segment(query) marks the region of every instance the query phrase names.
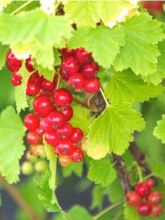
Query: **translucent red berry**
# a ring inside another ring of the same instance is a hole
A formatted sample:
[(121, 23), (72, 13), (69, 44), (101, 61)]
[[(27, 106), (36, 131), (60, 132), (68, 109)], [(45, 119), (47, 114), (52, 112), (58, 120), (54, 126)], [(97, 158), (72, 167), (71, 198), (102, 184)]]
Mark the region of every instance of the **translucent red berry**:
[(58, 144), (60, 140), (57, 138), (56, 133), (55, 131), (49, 131), (45, 133), (45, 138), (46, 142), (52, 146), (56, 147)]
[(101, 86), (100, 87), (100, 83), (98, 79), (94, 77), (93, 78), (87, 79), (85, 81), (84, 88), (87, 93), (95, 93), (99, 91)]
[(140, 205), (141, 201), (141, 197), (134, 191), (131, 191), (127, 193), (126, 196), (126, 201), (128, 205), (132, 206), (136, 206)]
[(79, 70), (79, 66), (80, 68), (79, 64), (76, 59), (72, 56), (69, 56), (65, 58), (64, 59), (62, 63), (62, 71), (65, 72), (72, 74), (77, 73)]
[(84, 63), (90, 60), (91, 56), (91, 53), (88, 53), (84, 48), (80, 48), (76, 50), (75, 51), (75, 56), (76, 60), (80, 63)]
[(72, 134), (70, 138), (70, 140), (74, 143), (78, 143), (83, 137), (83, 131), (81, 129), (77, 128), (73, 128)]
[(160, 216), (163, 212), (163, 208), (162, 204), (156, 204), (158, 205), (154, 205), (152, 208), (152, 212), (151, 210), (150, 216), (154, 218)]
[(26, 58), (26, 64), (25, 62), (26, 67), (29, 72), (33, 72), (35, 70), (33, 64), (31, 57), (30, 56), (27, 60)]
[(14, 87), (18, 86), (22, 84), (22, 76), (18, 75), (20, 74), (16, 72), (14, 73), (13, 74), (11, 80), (12, 84)]
[(47, 117), (47, 120), (46, 118), (49, 127), (53, 129), (56, 129), (61, 127), (64, 126), (65, 122), (66, 124), (66, 120), (63, 114), (55, 110), (54, 110), (52, 111), (51, 111)]
[(141, 197), (143, 198), (144, 196), (144, 198), (148, 196), (151, 192), (151, 188), (147, 183), (143, 182), (139, 183), (138, 183), (135, 188), (136, 193)]
[(70, 159), (74, 162), (79, 162), (83, 160), (84, 160), (84, 155), (83, 151), (79, 148), (75, 148), (75, 149), (71, 155), (70, 154)]
[(75, 148), (73, 144), (70, 140), (66, 139), (62, 139), (64, 140), (60, 140), (60, 141), (57, 145), (55, 149), (55, 153), (63, 155), (69, 155), (73, 154)]
[(33, 131), (31, 130), (35, 130), (39, 127), (40, 121), (37, 115), (32, 113), (28, 114), (27, 114), (24, 119), (24, 124), (27, 129)]
[(148, 203), (151, 205), (155, 205), (159, 203), (161, 203), (162, 199), (162, 194), (156, 191), (152, 191), (148, 197)]
[(149, 216), (152, 210), (151, 206), (147, 203), (141, 203), (138, 207), (138, 209), (137, 210), (140, 215), (144, 217)]
[(73, 109), (69, 106), (65, 106), (63, 107), (62, 107), (61, 111), (64, 116), (66, 120), (67, 121), (68, 121), (72, 118), (73, 114)]
[(55, 89), (55, 82), (54, 81), (52, 82), (45, 79), (43, 80), (41, 85), (42, 89), (44, 89), (48, 91), (51, 91)]
[(71, 137), (73, 130), (73, 128), (71, 124), (67, 123), (65, 124), (61, 127), (62, 128), (57, 129), (56, 133), (57, 137), (59, 137), (61, 139), (66, 139), (67, 137), (67, 139)]
[(84, 87), (85, 79), (83, 75), (79, 73), (77, 73), (73, 75), (69, 78), (69, 85), (77, 91), (81, 91)]
[(33, 104), (34, 109), (37, 113), (39, 116), (44, 117), (48, 115), (52, 109), (53, 107), (52, 103), (48, 97), (46, 96), (39, 96), (35, 98)]
[(89, 63), (85, 63), (82, 67), (80, 72), (87, 78), (89, 78), (94, 77), (99, 70), (99, 66), (94, 62), (87, 62)]
[(41, 143), (42, 141), (42, 137), (35, 131), (29, 131), (27, 134), (27, 141), (29, 144), (36, 145)]
[(62, 89), (57, 89), (54, 93), (54, 103), (58, 106), (63, 106), (70, 105), (72, 103), (73, 99), (73, 97), (69, 90), (68, 90), (64, 88), (60, 88)]
[(6, 60), (7, 64), (7, 69), (8, 67), (9, 71), (14, 72), (18, 72), (20, 69), (22, 65), (22, 61), (16, 58), (13, 52), (11, 51), (9, 51), (9, 54), (8, 52)]
[(154, 179), (150, 178), (145, 181), (150, 187), (156, 186), (154, 185), (156, 184)]

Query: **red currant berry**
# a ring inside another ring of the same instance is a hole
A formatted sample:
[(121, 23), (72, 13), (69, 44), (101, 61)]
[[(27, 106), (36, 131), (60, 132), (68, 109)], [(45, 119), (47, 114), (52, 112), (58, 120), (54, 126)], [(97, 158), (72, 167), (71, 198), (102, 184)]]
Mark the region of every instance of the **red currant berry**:
[(37, 115), (32, 113), (31, 113), (27, 115), (26, 115), (24, 119), (24, 124), (27, 129), (33, 131), (31, 130), (35, 130), (39, 127), (40, 121)]
[(74, 145), (73, 144), (70, 140), (66, 139), (62, 139), (64, 140), (60, 140), (60, 141), (57, 145), (55, 149), (55, 153), (57, 154), (64, 155), (72, 155), (75, 149)]
[(62, 167), (66, 167), (67, 166), (71, 163), (71, 160), (68, 156), (64, 155), (66, 156), (62, 155), (59, 157), (59, 162)]
[(64, 59), (62, 63), (62, 70), (63, 72), (67, 72), (71, 74), (77, 73), (78, 72), (80, 67), (78, 62), (77, 61), (73, 56), (71, 56), (64, 58)]
[(149, 216), (152, 210), (151, 206), (149, 204), (145, 203), (141, 203), (138, 207), (138, 209), (137, 210), (140, 215), (144, 217)]
[(156, 217), (160, 216), (163, 212), (163, 206), (160, 204), (156, 204), (158, 205), (154, 205), (152, 208), (152, 210), (150, 216), (152, 217)]
[(44, 117), (48, 115), (53, 108), (52, 102), (50, 100), (47, 96), (39, 96), (35, 98), (33, 104), (34, 109), (38, 114), (39, 116)]
[(84, 88), (87, 93), (94, 93), (98, 92), (101, 86), (100, 87), (100, 83), (98, 79), (94, 77), (93, 78), (87, 79), (86, 78)]
[(35, 72), (31, 75), (30, 76), (28, 82), (32, 83), (36, 82), (34, 83), (38, 83), (38, 85), (41, 85), (43, 79), (44, 78), (40, 76), (37, 71)]
[(76, 60), (80, 63), (84, 63), (90, 60), (91, 56), (91, 53), (88, 53), (84, 48), (80, 48), (76, 50), (75, 49), (75, 54)]
[(79, 73), (72, 75), (69, 79), (69, 85), (77, 91), (81, 91), (84, 87), (85, 80), (83, 75)]
[(42, 86), (41, 84), (42, 89), (49, 91), (51, 91), (55, 89), (55, 83), (47, 80), (45, 78), (42, 82)]
[(47, 143), (54, 147), (56, 147), (60, 141), (57, 137), (56, 134), (56, 132), (54, 131), (49, 131), (45, 133), (45, 139)]
[(89, 78), (94, 77), (99, 70), (99, 66), (94, 62), (89, 62), (85, 64), (84, 64), (81, 69), (81, 73), (87, 78)]
[(7, 58), (6, 63), (7, 61), (7, 67), (9, 71), (14, 72), (18, 72), (20, 69), (22, 65), (22, 64), (21, 60), (19, 60), (17, 59), (12, 51), (9, 51), (8, 55), (7, 53)]
[(61, 111), (64, 116), (67, 122), (68, 121), (73, 117), (73, 109), (69, 106), (66, 106), (62, 107)]
[(161, 203), (162, 199), (162, 194), (158, 192), (154, 191), (152, 191), (148, 197), (148, 203), (153, 206), (154, 205), (159, 204), (157, 203)]
[(57, 137), (59, 137), (61, 139), (67, 139), (71, 137), (73, 131), (73, 127), (68, 123), (67, 122), (64, 126), (58, 129), (57, 129), (56, 133)]
[(42, 141), (42, 139), (40, 135), (37, 135), (39, 134), (35, 131), (29, 131), (27, 134), (27, 141), (29, 144), (36, 145), (41, 143)]
[(22, 84), (22, 76), (21, 76), (16, 72), (14, 73), (13, 74), (11, 80), (12, 84), (14, 87), (18, 86)]
[(31, 83), (33, 82), (28, 82), (26, 91), (26, 95), (29, 96), (36, 96), (40, 91), (40, 85), (39, 87), (38, 83), (35, 82)]
[(44, 130), (40, 127), (39, 126), (36, 130), (37, 133), (41, 136), (45, 135), (44, 134)]
[(54, 94), (54, 103), (58, 106), (63, 106), (70, 105), (72, 103), (73, 99), (73, 97), (69, 90), (62, 88), (61, 89), (57, 89)]
[(83, 131), (81, 129), (77, 128), (73, 128), (72, 134), (70, 138), (70, 140), (74, 143), (78, 143), (83, 137)]
[(143, 182), (139, 183), (138, 183), (135, 188), (136, 193), (141, 197), (144, 198), (148, 196), (149, 196), (149, 195), (151, 192), (151, 188), (147, 183)]
[(126, 200), (128, 205), (132, 206), (136, 206), (140, 205), (141, 201), (141, 197), (134, 191), (131, 191), (127, 193), (126, 196)]
[(61, 53), (62, 57), (74, 56), (72, 55), (74, 55), (74, 51), (72, 50), (68, 50), (67, 48), (63, 48), (62, 50), (61, 48)]
[(25, 62), (26, 68), (29, 72), (33, 72), (35, 70), (33, 64), (32, 65), (32, 60), (30, 56), (27, 60), (26, 58), (26, 64)]
[(155, 179), (150, 178), (145, 181), (151, 188), (156, 185), (156, 184), (154, 180)]
[(65, 71), (64, 72), (61, 68), (60, 72), (60, 76), (61, 76), (63, 80), (68, 81), (69, 79), (69, 78), (73, 75), (69, 73)]
[(56, 129), (61, 127), (64, 126), (65, 122), (66, 124), (66, 120), (63, 114), (55, 110), (54, 110), (52, 111), (51, 111), (49, 115), (47, 117), (47, 122), (49, 126), (49, 128)]
[(70, 159), (74, 162), (79, 162), (83, 160), (84, 160), (84, 154), (82, 150), (78, 148), (75, 148), (75, 149), (71, 155), (70, 154)]

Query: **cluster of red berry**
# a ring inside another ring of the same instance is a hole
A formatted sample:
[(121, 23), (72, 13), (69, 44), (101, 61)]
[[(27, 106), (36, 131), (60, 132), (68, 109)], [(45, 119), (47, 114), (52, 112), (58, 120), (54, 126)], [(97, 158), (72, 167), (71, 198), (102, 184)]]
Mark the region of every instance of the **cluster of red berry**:
[(163, 12), (163, 5), (165, 2), (163, 1), (142, 1), (142, 3), (143, 7), (147, 9), (151, 14), (155, 15)]
[[(68, 122), (73, 116), (73, 110), (71, 106), (73, 99), (71, 92), (67, 89), (63, 88), (57, 88), (57, 83), (59, 79), (59, 75), (55, 74), (52, 82), (47, 80), (36, 71), (35, 70), (32, 63), (31, 56), (26, 61), (26, 68), (30, 74), (27, 85), (26, 95), (34, 97), (33, 104), (34, 112), (25, 116), (24, 121), (24, 126), (28, 129), (27, 138), (27, 142), (31, 145), (37, 145), (43, 143), (43, 136), (47, 143), (54, 147), (54, 151), (59, 157), (60, 163), (64, 166), (68, 165), (71, 161), (78, 162), (84, 159), (84, 153), (81, 148), (81, 141), (84, 135), (82, 130), (79, 128), (73, 128), (71, 124)], [(98, 65), (94, 61), (91, 54), (87, 52), (82, 48), (74, 50), (69, 50), (65, 49), (61, 50), (61, 59), (60, 74), (62, 79), (69, 82), (69, 86), (73, 88), (77, 91), (85, 91), (89, 93), (96, 93), (100, 88), (99, 80), (95, 76), (99, 69)], [(11, 50), (7, 56), (7, 67), (12, 73), (12, 84), (15, 86), (19, 86), (22, 82), (22, 78), (19, 74), (19, 71), (22, 65), (22, 61), (17, 59)]]
[(151, 217), (157, 217), (161, 215), (163, 211), (163, 207), (161, 203), (162, 201), (162, 194), (156, 191), (154, 191), (152, 190), (155, 185), (155, 181), (152, 179), (148, 179), (144, 182), (141, 182), (136, 185), (135, 187), (135, 191), (131, 191), (127, 193), (126, 198), (127, 203), (131, 206), (136, 207), (139, 214), (144, 217), (150, 216)]

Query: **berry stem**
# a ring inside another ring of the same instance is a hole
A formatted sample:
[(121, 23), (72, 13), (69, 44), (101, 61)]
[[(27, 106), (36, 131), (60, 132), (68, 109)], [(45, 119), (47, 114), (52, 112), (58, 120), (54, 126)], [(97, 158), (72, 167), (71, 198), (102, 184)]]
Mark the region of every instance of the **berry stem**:
[(18, 192), (17, 189), (13, 186), (8, 184), (6, 180), (1, 176), (0, 177), (0, 183), (2, 183), (2, 184), (5, 189), (13, 199), (25, 213), (26, 213), (30, 220), (40, 220), (40, 218), (34, 211), (30, 205), (29, 207), (29, 205), (24, 199)]
[(100, 91), (104, 100), (106, 104), (106, 106), (109, 106), (110, 105), (105, 95), (103, 90), (100, 88)]
[(139, 178), (139, 182), (142, 182), (143, 181), (142, 170), (138, 163), (137, 162), (136, 160), (135, 163), (135, 164)]
[(75, 97), (74, 98), (74, 102), (75, 102), (80, 105), (88, 109), (90, 109), (90, 107), (88, 106), (89, 105), (84, 102), (80, 100)]
[(10, 14), (11, 15), (13, 15), (17, 13), (21, 10), (28, 5), (34, 1), (32, 0), (30, 0), (26, 2), (19, 7)]

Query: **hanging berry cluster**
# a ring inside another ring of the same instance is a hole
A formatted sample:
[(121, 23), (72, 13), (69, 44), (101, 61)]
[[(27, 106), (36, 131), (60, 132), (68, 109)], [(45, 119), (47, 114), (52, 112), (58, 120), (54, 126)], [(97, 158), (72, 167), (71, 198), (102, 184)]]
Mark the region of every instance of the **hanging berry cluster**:
[(135, 189), (134, 191), (131, 191), (127, 193), (126, 198), (128, 205), (135, 207), (137, 207), (137, 212), (138, 212), (140, 216), (146, 217), (150, 216), (151, 217), (157, 217), (161, 215), (163, 211), (162, 200), (162, 194), (158, 192), (153, 190), (153, 188), (155, 185), (155, 181), (152, 179), (148, 179), (144, 182), (139, 182), (141, 183), (136, 184)]
[[(30, 74), (27, 85), (26, 95), (34, 97), (33, 104), (34, 112), (27, 114), (24, 119), (24, 126), (28, 129), (27, 138), (27, 142), (32, 146), (36, 146), (43, 143), (43, 139), (54, 148), (54, 153), (58, 155), (61, 165), (66, 166), (72, 162), (78, 162), (84, 160), (84, 153), (81, 147), (81, 141), (84, 135), (82, 130), (79, 128), (75, 128), (68, 122), (73, 116), (73, 110), (71, 106), (73, 99), (72, 93), (67, 88), (56, 88), (59, 81), (59, 75), (55, 74), (52, 82), (47, 80), (36, 71), (35, 70), (30, 56), (26, 61), (26, 68)], [(62, 63), (59, 70), (61, 78), (65, 81), (67, 81), (69, 86), (76, 91), (84, 91), (88, 93), (96, 93), (100, 88), (100, 83), (96, 75), (99, 70), (99, 67), (92, 57), (91, 53), (86, 52), (83, 48), (73, 50), (61, 49), (61, 61)], [(22, 82), (22, 78), (19, 74), (19, 71), (22, 65), (22, 61), (17, 59), (15, 55), (10, 51), (7, 56), (7, 67), (12, 73), (12, 77), (11, 79), (13, 86), (19, 86)]]

